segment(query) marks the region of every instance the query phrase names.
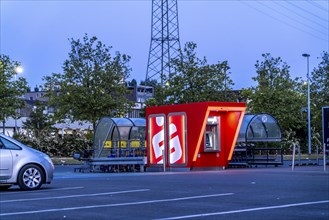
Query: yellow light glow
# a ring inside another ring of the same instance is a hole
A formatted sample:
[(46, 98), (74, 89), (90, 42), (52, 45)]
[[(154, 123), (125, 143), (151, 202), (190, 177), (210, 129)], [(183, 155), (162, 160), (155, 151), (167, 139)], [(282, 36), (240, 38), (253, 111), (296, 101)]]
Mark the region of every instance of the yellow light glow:
[(232, 144), (228, 158), (228, 160), (229, 162), (232, 158), (236, 143), (241, 127), (243, 119), (245, 114), (246, 108), (243, 108), (245, 109), (241, 111), (241, 114), (239, 119), (238, 126), (236, 130)]

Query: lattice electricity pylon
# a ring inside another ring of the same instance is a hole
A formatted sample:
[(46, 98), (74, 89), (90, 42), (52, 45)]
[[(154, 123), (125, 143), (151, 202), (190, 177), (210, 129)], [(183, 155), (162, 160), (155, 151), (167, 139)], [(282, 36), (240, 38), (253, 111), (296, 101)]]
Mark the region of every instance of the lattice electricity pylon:
[(158, 80), (163, 85), (163, 81), (164, 77), (169, 75), (170, 71), (170, 66), (168, 66), (169, 61), (174, 58), (177, 58), (180, 54), (179, 28), (178, 23), (178, 13), (177, 0), (152, 0), (152, 27), (151, 40), (146, 76), (146, 83), (152, 80)]

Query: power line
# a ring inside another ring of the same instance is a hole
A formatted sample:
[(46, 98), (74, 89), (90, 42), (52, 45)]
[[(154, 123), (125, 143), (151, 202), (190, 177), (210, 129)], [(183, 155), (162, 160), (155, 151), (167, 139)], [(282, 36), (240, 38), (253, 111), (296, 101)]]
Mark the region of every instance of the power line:
[(327, 9), (319, 5), (315, 2), (311, 1), (306, 1), (306, 3), (308, 3), (318, 8), (319, 9), (320, 9), (328, 13), (329, 11), (329, 9)]
[(240, 2), (253, 9), (267, 16), (272, 18), (273, 19), (278, 21), (279, 22), (289, 26), (295, 29), (312, 36), (320, 40), (327, 42), (327, 40), (323, 38), (313, 34), (314, 33), (311, 33), (299, 28), (284, 21), (273, 16), (266, 13), (261, 10), (257, 9), (259, 8), (254, 7), (247, 3), (243, 1), (240, 1)]
[(325, 26), (313, 20), (314, 19), (307, 18), (303, 15), (299, 13), (298, 13), (290, 8), (285, 6), (286, 5), (283, 5), (277, 1), (272, 2), (274, 3), (285, 9), (306, 20), (312, 22), (320, 27), (325, 29), (328, 30), (328, 27)]
[(268, 5), (261, 2), (257, 1), (257, 3), (262, 5), (267, 8), (268, 8), (273, 11), (293, 21), (300, 24), (313, 30), (326, 36), (327, 36), (327, 33), (326, 33), (322, 31), (320, 31), (311, 26), (299, 21), (298, 20), (286, 15), (286, 14), (283, 13), (272, 7), (271, 7)]
[(289, 1), (285, 1), (289, 4), (292, 5), (297, 8), (313, 16), (318, 18), (319, 19), (325, 22), (327, 22), (329, 21), (313, 13), (308, 11), (301, 7)]

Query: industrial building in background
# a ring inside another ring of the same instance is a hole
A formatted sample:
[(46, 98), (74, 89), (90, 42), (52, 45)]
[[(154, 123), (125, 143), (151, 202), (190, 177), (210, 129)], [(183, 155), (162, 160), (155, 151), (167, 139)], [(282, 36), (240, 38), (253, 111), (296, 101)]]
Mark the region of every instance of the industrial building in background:
[(170, 72), (170, 66), (168, 66), (169, 61), (174, 58), (177, 58), (180, 54), (179, 28), (178, 21), (178, 11), (177, 0), (152, 0), (152, 16), (151, 39), (150, 48), (147, 67), (146, 78), (146, 83), (153, 80), (156, 80), (162, 84), (164, 84), (163, 79), (164, 76), (168, 76)]

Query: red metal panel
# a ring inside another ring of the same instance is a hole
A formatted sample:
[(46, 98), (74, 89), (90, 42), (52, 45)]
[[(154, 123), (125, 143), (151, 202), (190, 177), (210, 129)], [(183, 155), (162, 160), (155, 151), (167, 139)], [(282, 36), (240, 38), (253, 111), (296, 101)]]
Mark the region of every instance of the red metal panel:
[(150, 146), (150, 150), (149, 151), (150, 153), (149, 158), (150, 164), (163, 164), (163, 152), (165, 149), (166, 144), (165, 141), (165, 116), (163, 115), (151, 115), (153, 116), (149, 116), (148, 120), (149, 130), (149, 138), (148, 142)]
[(173, 114), (169, 114), (168, 121), (168, 128), (169, 134), (168, 132), (169, 142), (169, 164), (174, 165), (185, 165), (186, 163), (186, 144), (185, 125), (186, 127), (185, 114), (183, 113), (175, 113)]

